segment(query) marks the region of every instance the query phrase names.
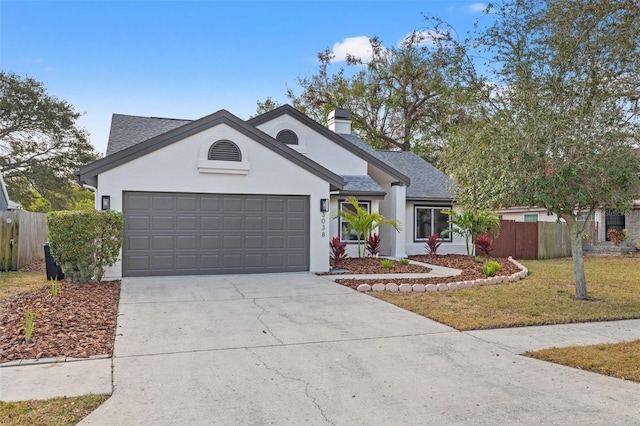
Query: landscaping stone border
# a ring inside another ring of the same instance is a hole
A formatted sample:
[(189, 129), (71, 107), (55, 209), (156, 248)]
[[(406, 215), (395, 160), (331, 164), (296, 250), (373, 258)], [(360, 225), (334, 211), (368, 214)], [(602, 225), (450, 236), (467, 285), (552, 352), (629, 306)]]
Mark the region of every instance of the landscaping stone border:
[(357, 287), (357, 291), (363, 292), (376, 291), (409, 292), (433, 292), (438, 291), (440, 292), (474, 287), (484, 285), (489, 285), (519, 281), (528, 275), (528, 269), (510, 256), (509, 255), (508, 260), (519, 268), (520, 272), (512, 274), (508, 276), (496, 276), (473, 280), (446, 283), (430, 284), (399, 284), (391, 283), (387, 284), (377, 283), (372, 285), (366, 284), (361, 284)]

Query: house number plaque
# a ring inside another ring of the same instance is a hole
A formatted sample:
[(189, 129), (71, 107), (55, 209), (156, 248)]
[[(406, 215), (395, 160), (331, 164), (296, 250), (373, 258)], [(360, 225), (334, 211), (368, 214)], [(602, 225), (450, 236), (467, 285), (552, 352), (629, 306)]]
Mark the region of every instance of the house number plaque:
[(321, 214), (321, 236), (324, 238), (326, 235), (326, 214), (327, 213), (323, 212)]

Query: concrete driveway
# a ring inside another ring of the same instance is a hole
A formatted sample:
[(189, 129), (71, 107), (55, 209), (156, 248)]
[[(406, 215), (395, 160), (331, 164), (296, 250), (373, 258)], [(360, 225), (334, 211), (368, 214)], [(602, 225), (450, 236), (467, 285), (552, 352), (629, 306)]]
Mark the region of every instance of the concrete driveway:
[(119, 320), (113, 360), (114, 393), (110, 399), (81, 423), (89, 425), (260, 425), (265, 424), (308, 425), (440, 425), (538, 424), (556, 425), (636, 425), (640, 423), (640, 385), (527, 358), (510, 351), (504, 344), (491, 343), (469, 333), (463, 333), (311, 274), (275, 274), (208, 277), (143, 278), (123, 279)]

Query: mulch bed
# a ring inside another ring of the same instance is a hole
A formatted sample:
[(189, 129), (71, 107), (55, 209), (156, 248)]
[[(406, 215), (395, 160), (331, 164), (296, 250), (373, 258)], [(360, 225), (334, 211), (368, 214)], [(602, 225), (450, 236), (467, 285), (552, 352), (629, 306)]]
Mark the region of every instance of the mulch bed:
[[(405, 265), (398, 261), (393, 260), (393, 267), (389, 269), (381, 266), (382, 258), (364, 257), (366, 258), (348, 258), (340, 261), (339, 266), (338, 264), (339, 269), (346, 269), (348, 274), (374, 274), (407, 273), (426, 273), (431, 272), (429, 268), (420, 265), (410, 264)], [(331, 267), (334, 268), (334, 262), (331, 260)]]
[[(348, 279), (338, 279), (336, 282), (354, 289), (361, 284), (367, 284), (372, 285), (377, 283), (416, 284), (433, 284), (473, 280), (481, 278), (486, 278), (481, 268), (488, 259), (483, 257), (483, 263), (476, 263), (473, 257), (469, 256), (448, 254), (450, 255), (425, 256), (427, 255), (408, 256), (412, 260), (447, 267), (459, 269), (463, 270), (462, 274), (452, 277), (445, 277), (402, 279), (380, 279), (370, 280)], [(507, 276), (520, 271), (520, 269), (506, 258), (490, 258), (501, 264), (502, 268), (496, 275), (501, 276), (505, 275)]]
[[(40, 289), (22, 293), (0, 301), (0, 363), (21, 359), (38, 359), (65, 356), (79, 358), (85, 358), (96, 355), (112, 355), (120, 290), (120, 281), (114, 281), (97, 283), (73, 284), (62, 281), (58, 297), (51, 297), (48, 285)], [(24, 340), (24, 327), (25, 309), (31, 311), (42, 310), (35, 318), (35, 324), (31, 342), (27, 344)]]

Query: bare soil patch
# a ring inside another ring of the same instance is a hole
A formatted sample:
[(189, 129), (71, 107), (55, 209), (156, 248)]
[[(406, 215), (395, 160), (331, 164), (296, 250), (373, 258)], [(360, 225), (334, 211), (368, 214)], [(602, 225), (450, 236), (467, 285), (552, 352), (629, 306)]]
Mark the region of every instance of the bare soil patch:
[[(0, 300), (0, 363), (21, 359), (36, 359), (65, 356), (77, 358), (84, 358), (96, 355), (112, 355), (120, 289), (120, 281), (110, 282), (76, 284), (61, 282), (61, 289), (59, 295), (55, 297), (51, 296), (48, 285), (39, 289), (21, 293), (6, 299)], [(35, 320), (35, 324), (31, 342), (27, 344), (24, 339), (25, 333), (24, 327), (25, 309), (32, 312), (41, 309)]]
[[(473, 257), (469, 256), (448, 254), (450, 255), (425, 256), (427, 255), (410, 256), (409, 258), (416, 261), (446, 267), (463, 270), (462, 274), (451, 277), (418, 278), (396, 279), (379, 279), (371, 280), (349, 279), (339, 279), (337, 282), (346, 286), (356, 289), (359, 284), (367, 284), (372, 285), (376, 283), (417, 284), (432, 284), (454, 282), (486, 278), (481, 267), (487, 262), (488, 258), (483, 258), (483, 263), (476, 263)], [(501, 264), (502, 268), (496, 275), (501, 276), (505, 275), (507, 276), (520, 271), (520, 269), (506, 258), (489, 258), (495, 261)], [(378, 273), (376, 272), (359, 272), (362, 273)]]

